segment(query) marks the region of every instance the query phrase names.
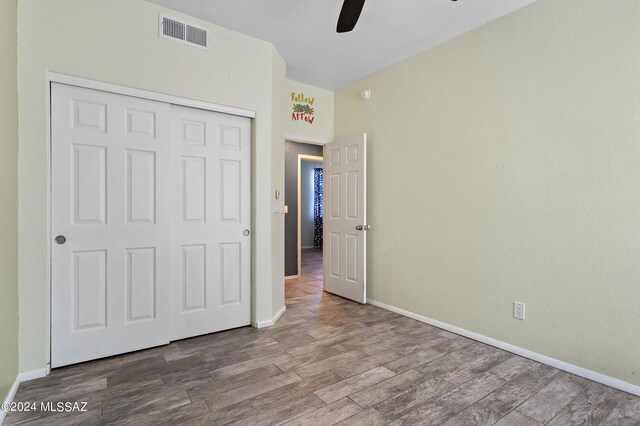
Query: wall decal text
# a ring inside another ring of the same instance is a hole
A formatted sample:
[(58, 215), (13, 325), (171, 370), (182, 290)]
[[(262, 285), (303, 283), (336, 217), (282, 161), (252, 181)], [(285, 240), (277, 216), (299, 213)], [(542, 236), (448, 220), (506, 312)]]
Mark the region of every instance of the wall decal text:
[(305, 97), (304, 93), (298, 93), (292, 92), (291, 95), (292, 106), (293, 110), (292, 115), (292, 121), (303, 121), (311, 125), (315, 119), (313, 105), (315, 101), (315, 98)]

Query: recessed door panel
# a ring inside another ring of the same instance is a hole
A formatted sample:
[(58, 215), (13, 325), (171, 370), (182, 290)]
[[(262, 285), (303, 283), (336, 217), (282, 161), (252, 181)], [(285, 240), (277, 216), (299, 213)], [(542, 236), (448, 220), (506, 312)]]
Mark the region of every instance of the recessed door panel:
[(106, 224), (106, 212), (107, 204), (106, 181), (107, 177), (106, 162), (106, 147), (76, 145), (74, 148), (74, 186), (73, 184), (75, 224)]
[(127, 318), (129, 322), (134, 321), (151, 319), (155, 318), (156, 288), (156, 261), (155, 248), (137, 248), (127, 250), (127, 311), (128, 315)]
[(341, 186), (342, 174), (331, 174), (329, 180), (329, 194), (330, 208), (328, 209), (330, 213), (330, 217), (333, 219), (338, 219), (341, 217), (342, 197), (342, 184)]
[(72, 128), (75, 130), (86, 131), (90, 131), (102, 133), (106, 132), (106, 104), (96, 103), (84, 101), (73, 100), (72, 103), (73, 107), (72, 116)]
[(334, 232), (329, 234), (329, 263), (330, 261), (329, 272), (332, 277), (340, 278), (340, 265), (341, 253), (340, 234)]
[(354, 171), (345, 173), (346, 179), (346, 197), (345, 195), (347, 209), (346, 214), (347, 219), (355, 220), (357, 221), (359, 217), (358, 204), (359, 200), (358, 187), (358, 171)]
[(144, 111), (132, 109), (126, 109), (126, 132), (128, 136), (148, 138), (155, 138), (155, 113), (148, 111)]
[(154, 152), (145, 151), (127, 150), (126, 178), (127, 184), (126, 183), (127, 223), (155, 223), (156, 197), (156, 161)]
[(220, 245), (221, 261), (221, 282), (222, 294), (221, 301), (223, 305), (240, 303), (241, 297), (241, 243), (225, 243)]
[(330, 149), (330, 157), (329, 155), (330, 160), (329, 164), (333, 167), (341, 166), (342, 162), (342, 148), (340, 147), (335, 147), (337, 148)]
[(221, 134), (221, 147), (228, 149), (239, 150), (241, 147), (241, 129), (236, 127), (222, 125), (220, 126)]
[(192, 246), (182, 246), (182, 277), (183, 299), (183, 311), (206, 309), (206, 245), (194, 245)]
[(186, 120), (182, 120), (182, 142), (188, 144), (199, 146), (205, 146), (206, 123), (197, 121)]
[(186, 156), (182, 158), (182, 190), (183, 220), (190, 222), (205, 222), (206, 212), (206, 162), (205, 158), (191, 157)]
[(358, 235), (352, 234), (346, 234), (346, 280), (352, 282), (357, 283), (358, 279)]
[(347, 147), (347, 164), (352, 163), (357, 163), (358, 161), (358, 151), (359, 149), (358, 145), (352, 145)]
[(75, 286), (75, 296), (74, 300), (75, 316), (75, 330), (80, 330), (89, 328), (106, 327), (107, 322), (106, 313), (107, 255), (105, 249), (96, 251), (74, 252), (74, 275), (73, 279)]
[(224, 160), (220, 162), (221, 172), (221, 188), (222, 196), (221, 200), (222, 212), (222, 219), (226, 221), (229, 220), (240, 221), (240, 212), (242, 191), (240, 179), (241, 169), (241, 163), (238, 161), (232, 161)]

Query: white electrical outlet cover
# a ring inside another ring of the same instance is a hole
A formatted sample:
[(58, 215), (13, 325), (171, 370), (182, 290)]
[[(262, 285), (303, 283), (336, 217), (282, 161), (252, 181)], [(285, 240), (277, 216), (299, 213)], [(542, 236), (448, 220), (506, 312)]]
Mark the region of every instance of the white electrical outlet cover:
[(514, 302), (514, 318), (522, 320), (526, 319), (525, 318), (525, 304), (520, 302)]

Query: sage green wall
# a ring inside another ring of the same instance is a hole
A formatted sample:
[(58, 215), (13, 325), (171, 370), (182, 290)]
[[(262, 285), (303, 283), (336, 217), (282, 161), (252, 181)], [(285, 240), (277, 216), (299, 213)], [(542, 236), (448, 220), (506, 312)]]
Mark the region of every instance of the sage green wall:
[[(368, 215), (373, 228), (368, 235), (368, 293), (370, 298), (635, 384), (640, 385), (640, 48), (640, 3), (636, 0), (540, 0), (527, 7), (337, 92), (335, 103), (336, 138), (360, 132), (368, 133)], [(514, 300), (526, 303), (526, 321), (512, 318)], [(357, 96), (366, 86), (372, 90), (371, 100), (364, 102)]]
[(0, 197), (2, 201), (0, 207), (0, 343), (0, 403), (4, 400), (17, 375), (18, 369), (18, 271), (17, 267), (18, 239), (18, 187), (17, 178), (18, 120), (17, 81), (16, 73), (17, 59), (16, 0), (1, 0), (0, 5), (0, 87)]
[[(48, 89), (46, 82), (46, 70), (116, 84), (228, 105), (257, 111), (253, 126), (253, 242), (255, 255), (252, 263), (254, 296), (253, 321), (269, 321), (284, 305), (282, 214), (272, 214), (272, 193), (283, 186), (283, 155), (285, 111), (276, 98), (286, 92), (284, 61), (271, 44), (163, 8), (142, 0), (48, 0), (20, 0), (18, 10), (18, 63), (19, 115), (20, 250), (19, 271), (20, 302), (20, 371), (27, 371), (46, 367), (49, 355), (49, 181), (49, 144), (47, 139)], [(190, 47), (158, 37), (158, 17), (160, 11), (210, 28), (211, 51)]]

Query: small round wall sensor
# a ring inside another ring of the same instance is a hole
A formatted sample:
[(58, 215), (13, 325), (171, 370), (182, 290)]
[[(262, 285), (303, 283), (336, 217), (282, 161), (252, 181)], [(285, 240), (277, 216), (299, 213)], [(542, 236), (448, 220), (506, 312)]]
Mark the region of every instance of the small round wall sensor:
[(371, 90), (369, 89), (365, 89), (361, 92), (360, 96), (363, 100), (367, 100), (370, 98), (371, 94)]

